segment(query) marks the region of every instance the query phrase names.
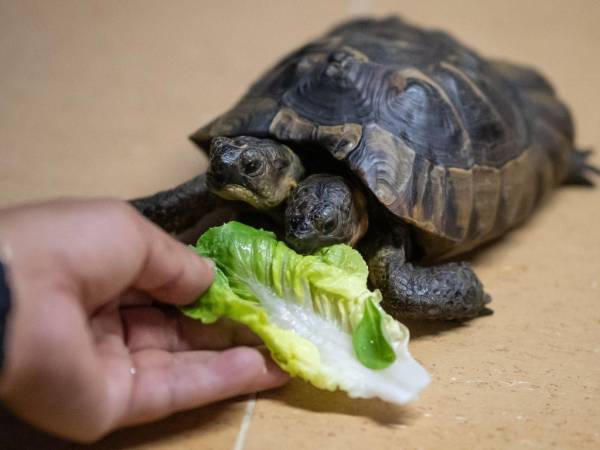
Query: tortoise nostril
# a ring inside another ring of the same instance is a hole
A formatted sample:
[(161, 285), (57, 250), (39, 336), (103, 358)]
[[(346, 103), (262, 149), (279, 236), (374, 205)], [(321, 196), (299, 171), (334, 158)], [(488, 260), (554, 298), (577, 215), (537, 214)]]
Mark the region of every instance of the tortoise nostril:
[(223, 138), (221, 137), (217, 137), (211, 140), (210, 147), (211, 152), (220, 149), (223, 144)]
[(222, 154), (212, 153), (209, 162), (209, 171), (215, 173), (219, 173), (223, 171), (226, 165), (223, 160), (222, 158)]
[(211, 142), (211, 145), (220, 146), (224, 144), (232, 142), (232, 139), (224, 136), (218, 136), (214, 138), (213, 138)]
[(306, 233), (310, 228), (307, 222), (304, 217), (298, 216), (294, 216), (290, 218), (289, 222), (289, 226), (290, 230), (294, 233), (300, 233), (298, 234)]
[(206, 179), (208, 187), (217, 188), (222, 187), (226, 182), (226, 172), (225, 168), (219, 161), (211, 160), (208, 169), (206, 173)]
[(221, 154), (231, 147), (232, 139), (225, 137), (220, 136), (212, 139), (210, 146), (209, 153), (210, 156)]
[(327, 66), (325, 71), (325, 75), (330, 78), (334, 78), (340, 75), (341, 71), (341, 66), (337, 63), (332, 63)]
[(227, 150), (222, 147), (217, 147), (215, 151), (211, 152), (207, 173), (207, 184), (213, 188), (220, 188), (232, 181), (231, 180), (236, 171), (232, 171), (231, 155), (228, 155)]

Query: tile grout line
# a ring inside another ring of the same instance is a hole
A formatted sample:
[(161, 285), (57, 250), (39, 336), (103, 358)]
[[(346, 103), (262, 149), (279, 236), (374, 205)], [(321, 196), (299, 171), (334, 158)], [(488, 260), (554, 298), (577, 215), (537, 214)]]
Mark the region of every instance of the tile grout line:
[(242, 450), (244, 449), (246, 437), (250, 424), (255, 407), (257, 399), (257, 394), (253, 392), (248, 400), (245, 411), (236, 440), (234, 445), (233, 450)]
[[(248, 432), (255, 407), (257, 399), (257, 394), (253, 392), (248, 399), (245, 411), (236, 439), (233, 450), (244, 450), (247, 432)], [(351, 16), (356, 16), (365, 15), (369, 13), (371, 9), (371, 0), (350, 0), (348, 6), (348, 11)]]

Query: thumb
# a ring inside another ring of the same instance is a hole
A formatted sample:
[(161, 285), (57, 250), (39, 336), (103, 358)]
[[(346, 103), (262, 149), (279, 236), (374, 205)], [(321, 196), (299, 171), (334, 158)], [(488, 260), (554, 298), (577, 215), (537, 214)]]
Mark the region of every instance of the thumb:
[(132, 286), (146, 292), (157, 300), (173, 304), (184, 304), (191, 303), (211, 285), (214, 275), (214, 264), (210, 259), (199, 256), (195, 252), (140, 216), (140, 230), (146, 245), (145, 259), (137, 276)]
[(92, 311), (131, 288), (137, 288), (164, 302), (183, 304), (191, 302), (210, 286), (213, 278), (212, 262), (202, 258), (146, 219), (125, 202), (109, 199), (80, 200), (69, 199), (17, 207), (0, 212), (0, 229), (3, 239), (14, 250), (11, 264), (16, 282), (22, 290), (46, 292), (48, 287), (66, 289)]

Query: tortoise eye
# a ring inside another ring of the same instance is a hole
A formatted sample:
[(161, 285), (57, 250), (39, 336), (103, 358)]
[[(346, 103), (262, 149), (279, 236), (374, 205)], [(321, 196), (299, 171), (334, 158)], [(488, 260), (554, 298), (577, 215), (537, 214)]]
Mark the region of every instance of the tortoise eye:
[(320, 225), (321, 232), (325, 234), (329, 234), (333, 232), (337, 226), (337, 218), (334, 211), (330, 207), (322, 211), (322, 217)]
[(242, 162), (242, 170), (245, 175), (250, 176), (256, 176), (262, 173), (263, 165), (263, 161), (259, 159), (248, 159)]
[(332, 233), (335, 229), (337, 224), (337, 221), (333, 217), (325, 220), (322, 225), (322, 231), (324, 234), (328, 234)]

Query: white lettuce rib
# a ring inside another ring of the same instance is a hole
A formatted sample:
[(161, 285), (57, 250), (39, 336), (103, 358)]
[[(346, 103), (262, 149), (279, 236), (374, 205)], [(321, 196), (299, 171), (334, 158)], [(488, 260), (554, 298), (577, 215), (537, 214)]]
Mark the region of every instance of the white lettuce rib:
[[(279, 297), (269, 288), (254, 280), (249, 286), (260, 300), (269, 317), (270, 322), (283, 329), (290, 330), (313, 343), (319, 351), (321, 360), (321, 370), (328, 379), (332, 380), (352, 397), (368, 398), (377, 397), (389, 402), (403, 404), (413, 400), (430, 381), (430, 375), (409, 353), (405, 342), (392, 342), (396, 356), (395, 362), (383, 370), (373, 370), (363, 366), (355, 356), (351, 334), (344, 330), (335, 322), (322, 317), (314, 311), (310, 298), (299, 299), (302, 303)], [(310, 296), (308, 288), (305, 295)], [(288, 289), (287, 295), (291, 294)]]

